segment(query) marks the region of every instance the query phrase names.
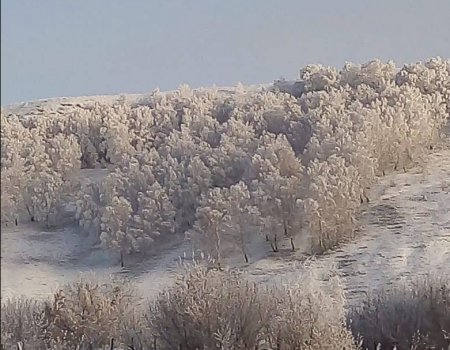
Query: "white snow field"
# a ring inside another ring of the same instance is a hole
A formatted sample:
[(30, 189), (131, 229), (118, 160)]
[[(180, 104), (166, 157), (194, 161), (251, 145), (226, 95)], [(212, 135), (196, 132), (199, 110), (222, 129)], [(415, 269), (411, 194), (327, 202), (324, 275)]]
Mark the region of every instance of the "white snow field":
[[(290, 252), (288, 242), (281, 243), (279, 253), (271, 253), (267, 242), (261, 242), (254, 252), (250, 252), (250, 264), (243, 264), (241, 256), (229, 260), (251, 279), (260, 282), (287, 281), (299, 274), (304, 264), (314, 270), (320, 271), (334, 264), (343, 279), (349, 302), (355, 305), (367, 294), (401, 280), (413, 283), (419, 276), (429, 274), (450, 275), (450, 148), (447, 143), (443, 146), (430, 152), (425, 165), (402, 172), (393, 173), (383, 177), (371, 191), (370, 202), (362, 207), (358, 222), (358, 233), (354, 240), (320, 257), (307, 257), (299, 251), (295, 253)], [(75, 224), (52, 230), (43, 229), (40, 225), (23, 224), (1, 228), (1, 294), (3, 298), (21, 295), (37, 298), (48, 297), (61, 285), (85, 276), (103, 279), (112, 276), (128, 277), (135, 281), (140, 292), (150, 298), (170, 284), (179, 269), (180, 257), (193, 255), (188, 242), (177, 242), (158, 249), (151, 258), (135, 256), (126, 260), (127, 269), (119, 268), (119, 257), (92, 245), (92, 241), (81, 234)], [(101, 180), (101, 170), (87, 170), (79, 176)], [(68, 207), (68, 219), (73, 214)]]

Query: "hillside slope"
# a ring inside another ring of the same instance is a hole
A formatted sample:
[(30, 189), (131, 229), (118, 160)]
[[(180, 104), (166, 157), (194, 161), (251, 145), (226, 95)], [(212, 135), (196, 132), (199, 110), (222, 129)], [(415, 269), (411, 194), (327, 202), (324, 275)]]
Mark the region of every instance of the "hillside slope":
[[(310, 259), (305, 265), (319, 271), (326, 271), (334, 264), (343, 278), (349, 303), (355, 305), (364, 298), (366, 294), (395, 284), (400, 281), (413, 283), (429, 273), (440, 276), (450, 275), (450, 149), (446, 148), (431, 154), (424, 170), (416, 168), (406, 173), (394, 173), (383, 178), (372, 190), (372, 201), (361, 212), (358, 223), (360, 227), (359, 236), (353, 241), (320, 257)], [(296, 262), (304, 258), (293, 256), (281, 259), (275, 257), (261, 260), (255, 263), (248, 272), (252, 276), (259, 281), (277, 280), (286, 281), (296, 276), (299, 266)]]

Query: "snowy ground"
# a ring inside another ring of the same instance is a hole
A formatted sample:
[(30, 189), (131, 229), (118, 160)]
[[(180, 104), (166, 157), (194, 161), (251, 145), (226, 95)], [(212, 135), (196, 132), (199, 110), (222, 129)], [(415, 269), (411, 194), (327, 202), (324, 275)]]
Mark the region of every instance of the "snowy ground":
[(73, 226), (53, 231), (39, 230), (36, 226), (22, 225), (18, 227), (2, 229), (1, 260), (1, 296), (4, 298), (21, 295), (39, 298), (48, 297), (60, 286), (83, 277), (101, 280), (111, 277), (128, 277), (137, 281), (139, 290), (146, 294), (152, 295), (160, 290), (170, 282), (169, 276), (177, 268), (185, 246), (180, 247), (180, 243), (172, 243), (158, 249), (150, 259), (137, 256), (130, 258), (125, 258), (125, 262), (129, 269), (121, 269), (119, 265), (119, 256), (113, 253), (109, 253), (97, 247), (92, 247), (93, 243), (87, 236), (79, 233), (77, 227)]

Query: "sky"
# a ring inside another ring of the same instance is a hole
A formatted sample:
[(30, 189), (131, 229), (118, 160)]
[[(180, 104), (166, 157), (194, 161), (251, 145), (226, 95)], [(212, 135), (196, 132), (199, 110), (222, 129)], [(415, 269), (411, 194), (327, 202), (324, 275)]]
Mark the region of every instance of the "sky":
[(450, 59), (450, 0), (192, 0), (1, 0), (1, 105), (50, 97), (129, 93), (147, 93), (155, 89), (168, 90), (187, 84), (194, 88), (204, 86), (234, 86), (239, 82), (246, 84), (269, 83), (281, 77), (291, 80), (298, 77), (300, 68), (312, 62), (341, 67), (347, 61), (363, 63), (375, 58), (394, 60), (399, 64), (410, 63), (436, 56)]

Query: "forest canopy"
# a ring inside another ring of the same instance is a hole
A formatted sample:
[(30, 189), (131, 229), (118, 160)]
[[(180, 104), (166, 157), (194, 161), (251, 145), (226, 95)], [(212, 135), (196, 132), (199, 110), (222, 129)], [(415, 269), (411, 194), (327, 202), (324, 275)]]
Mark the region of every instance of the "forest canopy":
[[(46, 113), (10, 114), (1, 109), (1, 224), (34, 221), (48, 223), (57, 220), (65, 204), (76, 202), (76, 219), (82, 229), (96, 235), (103, 245), (127, 253), (140, 252), (174, 237), (187, 237), (200, 243), (218, 261), (230, 251), (239, 251), (248, 260), (248, 245), (261, 236), (276, 252), (278, 239), (285, 236), (291, 240), (292, 250), (299, 241), (311, 252), (322, 252), (352, 235), (354, 218), (360, 204), (368, 200), (367, 191), (379, 177), (391, 171), (400, 170), (422, 163), (426, 151), (439, 142), (441, 128), (447, 121), (450, 109), (450, 59), (433, 58), (424, 63), (407, 64), (398, 69), (393, 62), (384, 63), (376, 59), (363, 65), (347, 63), (341, 70), (314, 64), (301, 68), (298, 82), (276, 81), (273, 85), (254, 89), (239, 85), (230, 91), (213, 88), (193, 90), (184, 85), (175, 91), (162, 93), (158, 91), (131, 102), (124, 97), (113, 103), (81, 104), (65, 113), (51, 114)], [(108, 173), (104, 180), (80, 184), (78, 173), (95, 168), (105, 168)]]

